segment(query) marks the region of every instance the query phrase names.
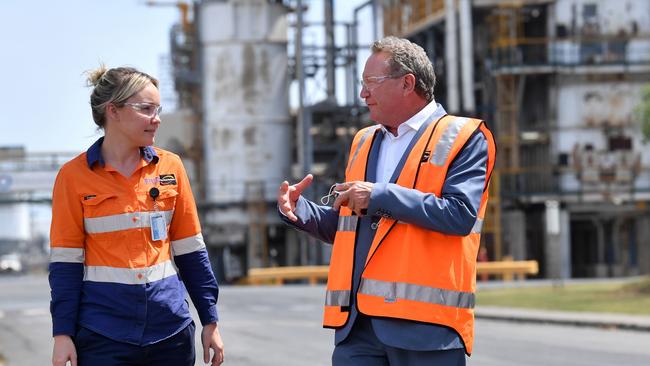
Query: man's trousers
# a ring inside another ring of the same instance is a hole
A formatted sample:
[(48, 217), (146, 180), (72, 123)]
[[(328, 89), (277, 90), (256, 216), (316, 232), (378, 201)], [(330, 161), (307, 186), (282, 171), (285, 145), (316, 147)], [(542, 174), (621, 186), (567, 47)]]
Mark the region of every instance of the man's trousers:
[(365, 316), (359, 316), (347, 338), (335, 347), (332, 358), (332, 366), (466, 366), (465, 352), (464, 348), (432, 351), (412, 351), (388, 346), (384, 344), (376, 337), (369, 318)]

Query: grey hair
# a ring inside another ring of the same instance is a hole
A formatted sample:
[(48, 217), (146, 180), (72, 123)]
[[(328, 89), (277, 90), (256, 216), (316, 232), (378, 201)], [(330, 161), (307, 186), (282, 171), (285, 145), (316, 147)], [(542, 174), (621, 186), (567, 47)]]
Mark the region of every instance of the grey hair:
[(412, 42), (407, 39), (390, 36), (373, 42), (371, 50), (374, 53), (384, 52), (390, 55), (388, 61), (388, 65), (390, 69), (390, 74), (396, 76), (410, 73), (414, 75), (416, 80), (415, 90), (417, 94), (424, 98), (428, 101), (432, 101), (434, 96), (433, 92), (436, 82), (436, 77), (431, 61), (422, 47)]
[(88, 86), (92, 86), (93, 90), (90, 97), (90, 102), (93, 119), (98, 127), (104, 128), (106, 121), (106, 105), (113, 104), (119, 107), (124, 105), (128, 99), (142, 90), (150, 83), (158, 89), (158, 80), (147, 74), (131, 67), (121, 67), (108, 69), (102, 64), (98, 69), (87, 72), (88, 76)]

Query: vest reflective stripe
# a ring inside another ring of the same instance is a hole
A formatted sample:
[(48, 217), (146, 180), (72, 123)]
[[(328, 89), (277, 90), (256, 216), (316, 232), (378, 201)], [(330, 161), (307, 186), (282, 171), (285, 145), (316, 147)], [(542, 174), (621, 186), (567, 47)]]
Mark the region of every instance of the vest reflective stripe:
[(338, 224), (337, 227), (337, 231), (340, 232), (355, 232), (356, 230), (357, 225), (358, 221), (358, 216), (339, 216)]
[(133, 285), (150, 283), (178, 274), (173, 264), (170, 260), (149, 267), (137, 268), (119, 268), (100, 266), (86, 266), (84, 269), (84, 281), (106, 282)]
[(458, 117), (451, 121), (436, 145), (430, 161), (433, 165), (441, 166), (445, 165), (453, 145), (462, 129), (470, 120), (469, 118)]
[(374, 133), (380, 126), (376, 125), (378, 126), (373, 126), (367, 129), (360, 139), (350, 161), (348, 165), (348, 168), (352, 166), (353, 166), (354, 162), (356, 159), (358, 154), (366, 139)]
[(471, 231), (471, 233), (480, 234), (481, 232), (484, 221), (485, 220), (478, 218), (480, 219), (477, 219)]
[[(112, 232), (132, 229), (145, 228), (150, 227), (150, 216), (153, 211), (146, 211), (144, 212), (136, 212), (90, 218), (84, 218), (84, 229), (87, 234), (94, 234)], [(169, 225), (173, 216), (173, 210), (167, 211), (160, 211), (164, 214), (166, 222)]]
[(172, 251), (174, 256), (182, 255), (201, 250), (206, 247), (201, 233), (197, 234), (197, 235), (182, 239), (178, 240), (171, 241)]
[(350, 299), (351, 291), (347, 290), (338, 290), (334, 291), (328, 290), (326, 294), (325, 306), (350, 306)]
[(383, 297), (386, 302), (394, 302), (400, 299), (443, 305), (453, 307), (470, 309), (474, 308), (475, 302), (475, 298), (474, 293), (449, 290), (413, 284), (396, 282), (389, 282), (371, 279), (362, 278), (359, 290), (359, 293), (367, 295)]
[(72, 248), (56, 247), (52, 247), (50, 254), (50, 262), (53, 263), (57, 262), (74, 263), (84, 263), (85, 252), (83, 248)]

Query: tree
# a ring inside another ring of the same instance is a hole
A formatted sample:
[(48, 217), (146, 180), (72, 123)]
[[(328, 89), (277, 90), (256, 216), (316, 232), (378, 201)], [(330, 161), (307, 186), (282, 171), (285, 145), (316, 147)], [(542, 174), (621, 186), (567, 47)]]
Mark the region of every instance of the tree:
[(650, 141), (650, 85), (646, 85), (642, 90), (641, 102), (636, 109), (637, 114), (643, 136), (643, 143)]

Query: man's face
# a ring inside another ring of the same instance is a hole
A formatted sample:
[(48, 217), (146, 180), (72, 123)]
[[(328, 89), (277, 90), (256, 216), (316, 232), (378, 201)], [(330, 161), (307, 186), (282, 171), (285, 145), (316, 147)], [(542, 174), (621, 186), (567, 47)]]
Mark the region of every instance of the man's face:
[(384, 52), (378, 52), (371, 55), (366, 62), (362, 76), (362, 88), (359, 96), (364, 99), (370, 111), (370, 116), (371, 120), (391, 128), (396, 128), (402, 121), (398, 121), (396, 117), (403, 97), (403, 78), (395, 75), (391, 75), (388, 63), (389, 55)]

